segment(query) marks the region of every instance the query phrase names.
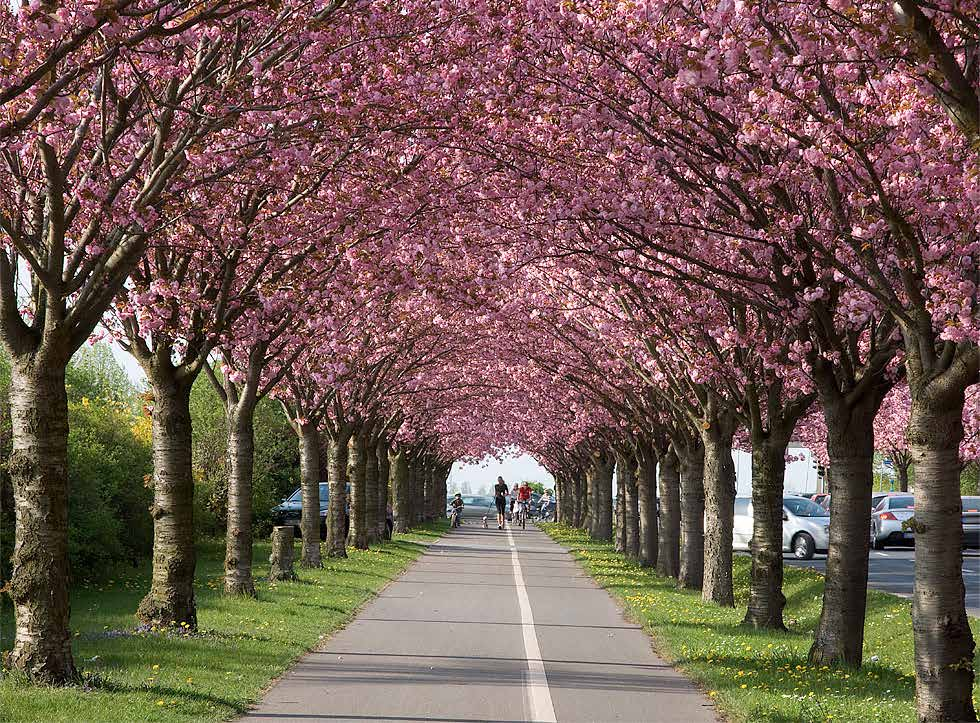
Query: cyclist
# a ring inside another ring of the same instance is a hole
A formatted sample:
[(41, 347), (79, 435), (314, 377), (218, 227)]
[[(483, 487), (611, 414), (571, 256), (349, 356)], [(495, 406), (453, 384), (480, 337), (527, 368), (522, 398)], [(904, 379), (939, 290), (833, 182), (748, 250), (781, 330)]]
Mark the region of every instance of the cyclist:
[(510, 500), (509, 509), (511, 517), (511, 520), (513, 520), (514, 511), (519, 489), (519, 485), (515, 482), (510, 492)]
[(498, 476), (497, 482), (494, 488), (495, 499), (495, 503), (497, 511), (498, 526), (498, 530), (504, 530), (506, 508), (507, 504), (508, 486), (501, 476)]
[(519, 516), (523, 511), (526, 515), (529, 511), (529, 505), (532, 491), (527, 481), (525, 479), (521, 484), (516, 493), (517, 505), (516, 512)]
[(551, 503), (551, 490), (546, 490), (542, 495), (539, 501), (539, 515), (543, 521), (548, 521), (548, 517)]

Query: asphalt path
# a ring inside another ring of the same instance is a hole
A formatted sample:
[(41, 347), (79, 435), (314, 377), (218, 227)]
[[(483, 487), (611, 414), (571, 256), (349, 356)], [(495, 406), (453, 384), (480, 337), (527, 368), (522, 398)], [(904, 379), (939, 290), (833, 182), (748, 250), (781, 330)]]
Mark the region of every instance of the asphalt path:
[[(887, 548), (882, 551), (871, 551), (869, 558), (869, 586), (911, 599), (914, 588), (914, 564), (915, 554), (913, 549), (897, 548)], [(963, 557), (963, 574), (966, 591), (966, 604), (968, 614), (980, 617), (980, 553), (976, 550), (967, 550)], [(826, 555), (816, 555), (813, 560), (806, 561), (798, 560), (789, 554), (784, 557), (787, 563), (811, 568), (821, 572), (825, 572)]]
[(654, 655), (647, 635), (637, 626), (626, 621), (609, 595), (595, 585), (566, 551), (536, 529), (508, 532), (468, 525), (447, 534), (365, 608), (350, 625), (299, 661), (267, 694), (245, 721), (503, 721), (661, 721), (665, 723), (705, 723), (718, 720), (709, 701), (683, 676)]

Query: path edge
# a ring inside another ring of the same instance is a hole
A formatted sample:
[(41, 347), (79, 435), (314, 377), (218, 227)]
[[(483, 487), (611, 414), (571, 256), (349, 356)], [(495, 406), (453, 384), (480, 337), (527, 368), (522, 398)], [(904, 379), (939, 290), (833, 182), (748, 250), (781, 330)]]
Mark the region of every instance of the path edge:
[(267, 695), (284, 677), (288, 675), (302, 658), (315, 652), (326, 646), (333, 637), (345, 630), (358, 616), (367, 605), (375, 600), (390, 586), (398, 581), (416, 565), (428, 551), (430, 547), (441, 541), (448, 532), (448, 528), (441, 531), (438, 537), (430, 542), (416, 542), (426, 548), (402, 570), (394, 577), (387, 581), (353, 608), (344, 623), (328, 634), (321, 636), (314, 645), (297, 654), (284, 670), (278, 675), (270, 679), (267, 683), (259, 692), (254, 700), (249, 703), (247, 709), (243, 712), (221, 720), (228, 721), (237, 721), (251, 714)]

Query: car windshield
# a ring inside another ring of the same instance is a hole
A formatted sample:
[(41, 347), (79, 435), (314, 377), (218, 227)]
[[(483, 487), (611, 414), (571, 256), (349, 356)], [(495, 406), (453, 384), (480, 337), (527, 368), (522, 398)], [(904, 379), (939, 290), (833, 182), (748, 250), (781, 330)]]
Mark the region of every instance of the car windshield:
[(787, 510), (798, 517), (829, 517), (829, 512), (821, 506), (811, 500), (800, 498), (789, 498), (784, 498), (784, 505)]
[(962, 508), (964, 512), (976, 512), (980, 511), (980, 497), (973, 496), (971, 497), (962, 497)]
[(892, 497), (888, 499), (887, 508), (890, 509), (906, 509), (914, 507), (914, 498), (910, 496), (900, 496), (898, 497)]
[(487, 498), (479, 496), (465, 496), (465, 494), (462, 498), (465, 505), (470, 506), (476, 506), (492, 504), (490, 503)]
[[(325, 505), (329, 497), (329, 483), (320, 483), (319, 488), (319, 493), (321, 508)], [(299, 488), (288, 498), (288, 502), (292, 503), (301, 504), (302, 500), (302, 488)]]

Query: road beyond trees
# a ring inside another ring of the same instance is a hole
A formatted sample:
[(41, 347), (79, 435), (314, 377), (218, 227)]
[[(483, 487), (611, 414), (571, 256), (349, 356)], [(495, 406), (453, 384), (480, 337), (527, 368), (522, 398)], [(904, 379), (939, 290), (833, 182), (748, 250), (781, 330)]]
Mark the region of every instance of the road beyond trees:
[(502, 532), (465, 526), (444, 537), (345, 628), (320, 648), (301, 659), (244, 720), (256, 723), (267, 720), (284, 721), (652, 721), (697, 723), (717, 720), (709, 700), (684, 677), (652, 653), (648, 636), (636, 625), (626, 622), (608, 594), (594, 584), (567, 552), (538, 530)]

